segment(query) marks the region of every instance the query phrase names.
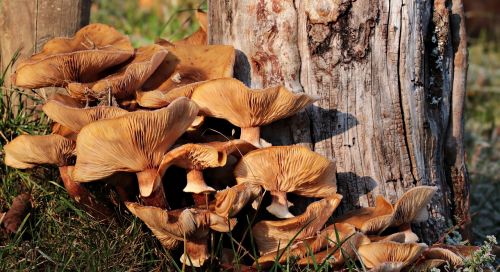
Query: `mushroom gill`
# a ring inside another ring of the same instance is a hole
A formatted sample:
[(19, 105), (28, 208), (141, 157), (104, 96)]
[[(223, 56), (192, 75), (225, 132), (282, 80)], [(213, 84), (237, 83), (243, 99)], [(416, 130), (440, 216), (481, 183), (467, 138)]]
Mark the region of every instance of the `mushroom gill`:
[(69, 82), (91, 82), (98, 79), (101, 73), (106, 69), (122, 63), (126, 61), (133, 56), (134, 52), (133, 48), (128, 38), (111, 27), (101, 24), (90, 24), (77, 32), (73, 38), (56, 38), (51, 40), (44, 45), (42, 51), (19, 63), (13, 76), (13, 83), (18, 86), (28, 88), (37, 88), (55, 86), (65, 86)]

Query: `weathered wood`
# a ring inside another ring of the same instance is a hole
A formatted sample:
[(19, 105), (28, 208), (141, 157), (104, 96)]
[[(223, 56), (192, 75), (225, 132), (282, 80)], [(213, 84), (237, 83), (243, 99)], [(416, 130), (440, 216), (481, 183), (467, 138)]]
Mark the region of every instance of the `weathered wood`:
[[(1, 6), (0, 15), (0, 68), (4, 71), (16, 51), (20, 49), (20, 59), (28, 58), (34, 53), (39, 52), (45, 43), (52, 38), (61, 36), (63, 37), (72, 36), (76, 31), (89, 22), (90, 8), (90, 0), (4, 0), (0, 2)], [(6, 86), (10, 85), (10, 79), (7, 78)], [(12, 68), (7, 74), (11, 74)]]
[[(430, 206), (431, 219), (419, 227), (421, 236), (426, 242), (435, 241), (451, 226), (453, 215), (467, 215), (467, 190), (460, 191), (461, 203), (451, 196), (458, 190), (452, 169), (459, 167), (459, 173), (464, 173), (461, 124), (464, 91), (456, 81), (465, 82), (465, 74), (457, 70), (457, 65), (466, 64), (466, 58), (461, 58), (461, 64), (457, 64), (456, 47), (452, 46), (450, 22), (456, 12), (449, 9), (444, 0), (427, 1), (383, 0), (258, 0), (211, 0), (209, 4), (209, 42), (213, 44), (232, 44), (240, 51), (235, 74), (251, 87), (258, 88), (282, 84), (294, 91), (321, 96), (321, 100), (301, 114), (264, 128), (262, 134), (265, 139), (275, 145), (298, 143), (306, 145), (321, 154), (336, 160), (338, 175), (338, 190), (344, 197), (340, 208), (341, 212), (361, 206), (373, 205), (375, 196), (381, 194), (394, 201), (408, 189), (418, 185), (436, 185), (439, 189)], [(453, 163), (445, 163), (447, 154), (453, 154)], [(461, 185), (467, 184), (466, 175), (462, 175)]]

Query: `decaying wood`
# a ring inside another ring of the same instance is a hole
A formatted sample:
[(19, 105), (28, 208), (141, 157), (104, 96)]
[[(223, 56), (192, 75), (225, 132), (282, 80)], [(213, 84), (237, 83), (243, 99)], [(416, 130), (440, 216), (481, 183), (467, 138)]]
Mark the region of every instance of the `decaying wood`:
[[(462, 132), (463, 89), (458, 85), (465, 82), (464, 69), (456, 67), (467, 63), (458, 63), (452, 41), (456, 10), (449, 9), (444, 0), (427, 1), (377, 0), (282, 0), (227, 0), (223, 1), (213, 0), (209, 2), (209, 44), (232, 44), (240, 51), (234, 74), (252, 88), (261, 88), (281, 84), (294, 91), (321, 96), (321, 100), (301, 114), (262, 128), (263, 139), (276, 145), (300, 143), (336, 161), (339, 193), (344, 196), (340, 210), (344, 212), (355, 207), (373, 205), (376, 195), (382, 194), (393, 202), (407, 190), (418, 185), (436, 185), (439, 189), (430, 207), (431, 219), (421, 226), (419, 235), (427, 242), (436, 241), (452, 222), (453, 215), (467, 216), (468, 190), (457, 191), (467, 180), (463, 163)], [(450, 153), (453, 161), (449, 164)]]
[[(4, 71), (17, 50), (20, 49), (20, 54), (19, 59), (27, 58), (34, 53), (39, 52), (47, 41), (55, 37), (66, 37), (71, 36), (79, 29), (89, 23), (90, 5), (90, 0), (60, 0), (56, 1), (50, 0), (1, 0), (0, 5), (0, 65), (1, 71)], [(5, 86), (9, 86), (10, 79), (6, 78), (7, 81)], [(11, 68), (7, 75), (14, 71)]]

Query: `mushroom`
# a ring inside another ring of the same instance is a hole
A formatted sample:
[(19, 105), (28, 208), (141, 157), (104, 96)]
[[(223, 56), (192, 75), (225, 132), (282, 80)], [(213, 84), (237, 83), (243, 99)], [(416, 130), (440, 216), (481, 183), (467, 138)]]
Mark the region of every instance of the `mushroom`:
[(367, 207), (351, 211), (347, 213), (335, 220), (335, 222), (348, 223), (353, 225), (364, 233), (377, 233), (381, 232), (385, 229), (391, 224), (392, 220), (392, 215), (394, 210), (392, 205), (382, 195), (376, 196), (375, 207)]
[(384, 262), (369, 270), (369, 272), (400, 272), (404, 267), (404, 263), (402, 262)]
[(133, 98), (136, 92), (156, 70), (165, 58), (167, 54), (167, 50), (163, 47), (159, 45), (151, 45), (137, 49), (135, 55), (130, 63), (111, 75), (95, 82), (89, 83), (72, 83), (68, 84), (68, 91), (71, 96), (84, 100), (88, 98), (100, 98), (104, 97), (110, 93), (117, 99), (121, 101)]
[(5, 164), (11, 167), (21, 169), (33, 168), (37, 165), (44, 164), (54, 164), (58, 166), (62, 166), (69, 165), (74, 160), (75, 142), (71, 140), (67, 139), (59, 135), (53, 134), (51, 135), (35, 135), (20, 135), (6, 145), (4, 146), (5, 156)]
[(208, 31), (208, 18), (207, 13), (204, 12), (200, 10), (197, 10), (195, 14), (196, 16), (197, 22), (198, 22), (200, 26), (199, 26), (198, 30), (189, 36), (181, 40), (174, 42), (175, 45), (207, 45), (208, 43), (208, 39), (207, 35)]
[(31, 168), (40, 164), (54, 164), (58, 166), (64, 186), (71, 198), (79, 204), (90, 214), (94, 217), (102, 221), (107, 220), (112, 216), (113, 212), (96, 200), (86, 188), (75, 182), (71, 179), (70, 174), (75, 155), (75, 142), (62, 136), (55, 134), (41, 136), (23, 135), (17, 137), (4, 147), (5, 153), (5, 164), (12, 167), (22, 169)]
[(418, 241), (419, 239), (417, 235), (409, 229), (407, 229), (407, 230), (395, 233), (385, 236), (368, 236), (368, 237), (372, 242), (387, 241), (391, 241), (401, 243), (414, 243)]
[(187, 184), (183, 191), (186, 192), (197, 194), (205, 193), (205, 199), (207, 194), (216, 190), (209, 186), (205, 182), (202, 171), (207, 168), (223, 167), (226, 163), (228, 154), (243, 152), (245, 153), (256, 148), (244, 141), (238, 140), (233, 141), (221, 142), (214, 142), (199, 144), (186, 144), (169, 151), (162, 159), (158, 172), (161, 177), (172, 164), (188, 170), (187, 177)]
[(410, 271), (432, 271), (432, 268), (436, 268), (446, 263), (446, 261), (445, 260), (437, 259), (420, 259), (412, 266)]
[(186, 144), (169, 151), (163, 158), (158, 171), (161, 177), (170, 166), (174, 165), (188, 170), (187, 177), (187, 184), (183, 191), (197, 194), (214, 191), (216, 190), (206, 184), (203, 175), (202, 170), (211, 167), (220, 167), (225, 165), (227, 157), (227, 153), (218, 150), (210, 146), (201, 144)]
[(191, 99), (196, 102), (199, 107), (202, 114), (207, 116), (221, 118), (228, 120), (232, 124), (241, 128), (241, 132), (240, 139), (243, 139), (258, 147), (263, 147), (260, 138), (260, 127), (281, 119), (291, 116), (318, 100), (319, 99), (303, 93), (298, 94), (290, 92), (282, 86), (272, 87), (261, 90), (253, 90), (248, 88), (241, 82), (236, 79), (228, 78), (220, 78), (222, 79), (211, 80), (199, 85), (192, 94)]
[(385, 229), (390, 225), (392, 221), (393, 207), (391, 203), (386, 200), (383, 196), (380, 195), (376, 197), (375, 207), (367, 207), (351, 211), (347, 213), (335, 220), (335, 222), (349, 223), (355, 226), (359, 229), (364, 233), (377, 233), (381, 232)]
[(69, 82), (91, 82), (99, 78), (101, 72), (110, 67), (123, 63), (133, 56), (134, 50), (128, 38), (111, 27), (101, 24), (90, 24), (77, 32), (73, 38), (56, 38), (51, 40), (44, 45), (42, 51), (19, 63), (13, 77), (13, 83), (18, 86), (28, 88), (37, 88), (55, 86), (64, 86)]
[(313, 235), (322, 228), (325, 223), (330, 217), (340, 202), (342, 196), (334, 193), (333, 195), (324, 199), (314, 202), (308, 206), (305, 212), (299, 216), (279, 221), (259, 221), (252, 229), (252, 233), (261, 254), (266, 254), (283, 248), (294, 239), (300, 240), (300, 239), (309, 237)]
[(298, 266), (308, 266), (315, 263), (322, 263), (326, 262), (334, 267), (338, 267), (344, 264), (347, 259), (356, 259), (357, 249), (362, 245), (370, 243), (369, 239), (363, 234), (359, 232), (349, 232), (345, 233), (339, 226), (346, 225), (350, 225), (348, 224), (339, 223), (338, 222), (336, 232), (331, 233), (328, 239), (329, 243), (329, 247), (325, 250), (318, 252), (308, 252), (308, 256), (304, 257), (297, 261)]
[(374, 268), (384, 263), (396, 263), (401, 262), (403, 267), (404, 267), (414, 262), (422, 253), (427, 247), (427, 245), (423, 244), (410, 243), (402, 244), (394, 242), (376, 242), (360, 246), (358, 250), (358, 253), (364, 265), (368, 268)]
[(262, 188), (260, 185), (252, 183), (242, 183), (218, 192), (216, 193), (215, 198), (215, 212), (219, 215), (226, 217), (234, 217), (245, 205), (251, 201), (255, 200), (262, 192)]
[(257, 261), (261, 268), (267, 268), (275, 262), (284, 263), (291, 257), (301, 258), (298, 264), (301, 265), (306, 265), (314, 258), (319, 256), (316, 253), (328, 247), (327, 251), (331, 254), (339, 249), (342, 245), (355, 236), (358, 238), (354, 226), (347, 224), (340, 223), (338, 224), (333, 224), (324, 229), (319, 233), (303, 239), (297, 240), (287, 248), (282, 248), (282, 249), (268, 253), (260, 257)]
[(450, 250), (448, 249), (442, 248), (438, 246), (432, 246), (424, 251), (423, 254), (426, 259), (440, 259), (445, 261), (452, 265), (454, 267), (464, 266), (464, 262), (461, 257)]
[(220, 232), (230, 232), (236, 224), (236, 219), (227, 220), (207, 210), (189, 209), (169, 211), (163, 210), (157, 207), (145, 206), (135, 203), (126, 203), (127, 208), (144, 222), (167, 250), (173, 249), (179, 245), (180, 241), (186, 242), (185, 253), (181, 257), (181, 261), (185, 264), (200, 267), (208, 257), (206, 246), (206, 241), (210, 229)]
[(136, 172), (138, 178), (140, 193), (147, 205), (157, 205), (161, 207), (166, 207), (166, 201), (161, 180), (158, 169), (165, 153), (168, 149), (186, 130), (194, 120), (198, 111), (197, 106), (187, 98), (179, 98), (167, 107), (153, 111), (141, 111), (129, 113), (120, 117), (93, 122), (82, 128), (78, 136), (76, 148), (77, 158), (75, 168), (73, 172), (73, 179), (78, 182), (88, 182), (98, 180), (109, 176), (116, 172)]
[(174, 100), (180, 97), (186, 97), (190, 98), (195, 88), (201, 84), (206, 81), (200, 81), (174, 88), (170, 90), (165, 91), (155, 90), (143, 92), (144, 91), (136, 91), (136, 101), (141, 107), (157, 109), (155, 108), (161, 108), (168, 105)]
[(108, 119), (118, 117), (129, 113), (125, 110), (117, 107), (100, 106), (88, 108), (77, 108), (68, 106), (55, 100), (49, 100), (42, 108), (42, 109), (50, 119), (77, 133), (85, 126), (90, 123), (103, 119)]
[(419, 186), (409, 190), (402, 195), (398, 200), (394, 206), (394, 213), (392, 226), (399, 226), (406, 223), (417, 222), (425, 222), (428, 218), (428, 212), (426, 206), (431, 200), (438, 188), (434, 186)]
[(157, 90), (165, 92), (181, 86), (196, 82), (213, 79), (231, 77), (233, 76), (233, 67), (235, 59), (235, 51), (234, 47), (225, 45), (209, 45), (205, 46), (183, 45), (174, 45), (164, 40), (157, 42), (166, 48), (169, 52), (164, 60), (159, 67), (143, 85), (141, 89), (144, 91)]
[(303, 146), (296, 145), (294, 146), (282, 146), (270, 147), (252, 151), (245, 155), (238, 164), (234, 171), (237, 182), (239, 184), (248, 182), (260, 185), (271, 193), (272, 199), (272, 204), (266, 208), (271, 213), (279, 218), (289, 218), (294, 216), (288, 210), (289, 204), (286, 194), (293, 193), (301, 196), (322, 198), (336, 194), (336, 168), (333, 162)]

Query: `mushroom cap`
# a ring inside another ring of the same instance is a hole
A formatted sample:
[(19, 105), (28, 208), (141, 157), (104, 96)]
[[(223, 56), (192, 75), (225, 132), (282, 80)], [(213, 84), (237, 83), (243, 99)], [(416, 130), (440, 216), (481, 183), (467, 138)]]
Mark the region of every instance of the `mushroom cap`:
[(282, 86), (272, 87), (261, 90), (252, 90), (236, 79), (230, 78), (222, 78), (208, 81), (197, 87), (191, 97), (199, 106), (202, 114), (208, 116), (226, 119), (233, 124), (242, 128), (262, 126), (290, 116), (294, 114), (315, 102), (317, 98), (311, 96), (303, 93), (292, 93)]
[(165, 91), (155, 90), (143, 92), (144, 91), (136, 91), (136, 100), (138, 104), (142, 107), (149, 108), (160, 108), (166, 106), (179, 97), (186, 97), (190, 98), (195, 88), (205, 81), (196, 82), (174, 88), (170, 90)]
[[(397, 272), (401, 271), (404, 267), (404, 263), (402, 262), (384, 262), (369, 270), (369, 272)], [(417, 270), (415, 271), (419, 271), (421, 270)]]
[(233, 217), (248, 203), (256, 199), (260, 195), (262, 191), (262, 187), (256, 184), (250, 183), (242, 183), (218, 192), (216, 193), (215, 198), (215, 212), (219, 215), (226, 217)]
[(278, 262), (280, 263), (284, 263), (289, 260), (290, 257), (295, 257), (302, 258), (310, 254), (316, 255), (315, 253), (327, 247), (335, 248), (338, 243), (339, 245), (356, 233), (355, 227), (349, 224), (340, 223), (338, 224), (332, 225), (326, 228), (316, 235), (308, 237), (304, 239), (298, 240), (288, 248), (283, 248), (287, 245), (285, 245), (279, 250), (268, 253), (260, 257), (257, 261), (262, 268), (267, 268), (275, 262), (279, 255)]
[(235, 51), (234, 47), (226, 45), (207, 45), (203, 46), (187, 45), (174, 45), (165, 41), (159, 41), (158, 43), (166, 48), (169, 52), (167, 56), (150, 78), (146, 81), (142, 87), (143, 91), (154, 90), (167, 91), (188, 84), (201, 81), (219, 78), (233, 77), (233, 67), (235, 59)]
[(89, 108), (76, 108), (68, 106), (55, 100), (49, 100), (42, 108), (49, 118), (58, 123), (70, 129), (75, 132), (79, 132), (83, 127), (90, 123), (103, 119), (108, 119), (118, 117), (127, 114), (127, 111), (117, 107), (100, 106)]
[(451, 264), (454, 267), (456, 267), (464, 265), (463, 259), (461, 257), (450, 250), (436, 246), (432, 246), (423, 252), (423, 256), (424, 255), (426, 259), (439, 259), (444, 260)]
[(6, 145), (4, 146), (5, 156), (5, 164), (11, 167), (22, 169), (32, 168), (33, 167), (40, 164), (54, 164), (58, 166), (62, 166), (70, 164), (74, 157), (75, 146), (75, 142), (57, 134), (53, 134), (49, 135), (22, 135), (17, 137)]
[(359, 209), (351, 211), (347, 213), (335, 220), (335, 222), (349, 223), (353, 225), (364, 233), (377, 233), (382, 231), (390, 225), (392, 221), (392, 217), (394, 210), (392, 204), (386, 200), (382, 195), (377, 195), (375, 202), (375, 207), (366, 207)]
[(420, 259), (413, 265), (410, 271), (431, 271), (432, 268), (435, 268), (440, 266), (446, 263), (446, 261), (445, 260), (437, 259), (428, 259), (424, 260)]
[(421, 254), (427, 247), (425, 244), (421, 244), (411, 243), (402, 244), (394, 242), (376, 242), (365, 245), (359, 246), (358, 252), (364, 264), (367, 268), (373, 268), (378, 266), (383, 263), (390, 262), (403, 262), (403, 267), (414, 262)]
[[(304, 266), (319, 263), (327, 262), (331, 265), (338, 266), (344, 263), (346, 257), (353, 259), (356, 259), (356, 250), (362, 245), (370, 243), (369, 239), (364, 235), (362, 233), (343, 230), (338, 226), (349, 225), (354, 229), (351, 224), (337, 223), (337, 231), (330, 234), (328, 238), (328, 241), (331, 245), (324, 250), (319, 252), (315, 252), (297, 261), (298, 266)], [(335, 238), (338, 234), (339, 239)], [(330, 242), (335, 239), (334, 243)]]
[(76, 147), (77, 159), (73, 176), (74, 181), (83, 182), (101, 179), (119, 171), (130, 172), (140, 172), (147, 169), (155, 169), (159, 166), (165, 152), (186, 130), (196, 117), (198, 110), (197, 106), (187, 98), (179, 98), (167, 107), (153, 111), (142, 111), (134, 112), (112, 119), (101, 120), (87, 125), (79, 133)]
[(334, 163), (326, 158), (310, 150), (306, 147), (295, 145), (293, 146), (276, 146), (255, 150), (248, 153), (242, 158), (236, 167), (234, 172), (238, 184), (249, 182), (258, 184), (270, 191), (274, 191), (289, 192), (308, 197), (326, 197), (336, 193), (336, 168)]
[(414, 233), (410, 230), (395, 233), (385, 236), (369, 236), (369, 239), (373, 242), (385, 241), (389, 241), (401, 243), (414, 243), (418, 241), (419, 240), (418, 236)]
[(120, 33), (113, 28), (102, 24), (90, 24), (77, 32), (73, 38), (56, 38), (51, 40), (45, 44), (41, 52), (34, 55), (26, 60), (20, 61), (13, 76), (13, 81), (15, 85), (27, 88), (36, 88), (52, 86), (64, 86), (69, 82), (75, 81), (80, 82), (90, 82), (96, 80), (101, 72), (108, 68), (124, 62), (134, 55), (134, 50), (127, 36)]
[(417, 222), (422, 222), (428, 220), (428, 214), (426, 206), (431, 200), (438, 188), (434, 186), (419, 186), (409, 190), (402, 195), (398, 200), (394, 206), (393, 226), (398, 226), (406, 223)]
[(55, 93), (47, 100), (50, 101), (56, 101), (68, 107), (77, 108), (83, 108), (85, 105), (81, 103), (81, 101), (74, 98), (68, 95), (63, 94), (59, 93)]
[(295, 217), (278, 221), (262, 221), (257, 223), (252, 229), (253, 236), (260, 252), (264, 254), (283, 248), (293, 239), (300, 239), (312, 236), (324, 226), (325, 222), (329, 219), (343, 197), (335, 193), (333, 196), (314, 202), (308, 206), (304, 213)]
[(121, 100), (132, 98), (136, 92), (156, 70), (165, 58), (168, 52), (165, 48), (159, 45), (151, 45), (144, 47), (138, 48), (130, 63), (113, 74), (106, 77), (96, 82), (84, 84), (78, 83), (70, 83), (68, 86), (68, 92), (74, 97), (85, 99), (87, 95), (94, 98), (98, 98), (107, 94), (110, 90), (114, 97)]
[(188, 209), (168, 211), (156, 207), (148, 206), (143, 206), (137, 203), (126, 202), (126, 206), (134, 215), (138, 217), (150, 228), (153, 233), (160, 241), (166, 249), (173, 249), (178, 245), (178, 241), (184, 241), (185, 239), (192, 240), (207, 238), (208, 234), (208, 228), (220, 232), (228, 232), (232, 230), (236, 224), (236, 219), (227, 220), (206, 210)]
[(227, 153), (220, 151), (213, 147), (203, 144), (189, 144), (185, 144), (170, 151), (164, 155), (159, 168), (158, 172), (162, 177), (165, 172), (172, 164), (185, 169), (189, 169), (202, 170), (208, 168), (220, 167), (225, 165), (227, 158)]

